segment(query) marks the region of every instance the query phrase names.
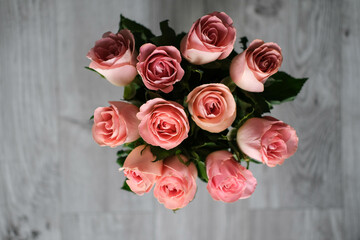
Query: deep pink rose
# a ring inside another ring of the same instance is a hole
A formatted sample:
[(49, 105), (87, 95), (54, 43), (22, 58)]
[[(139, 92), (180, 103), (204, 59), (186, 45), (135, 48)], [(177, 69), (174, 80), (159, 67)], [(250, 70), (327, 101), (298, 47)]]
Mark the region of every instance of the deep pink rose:
[(139, 130), (140, 135), (147, 143), (155, 146), (159, 146), (163, 148), (168, 150), (173, 148), (179, 145), (182, 141), (188, 137), (188, 133), (190, 128), (186, 113), (181, 105), (175, 102), (171, 101), (167, 101), (163, 99), (159, 98), (155, 98), (148, 101), (140, 107), (140, 112), (136, 115), (140, 121)]
[(271, 167), (282, 164), (286, 158), (288, 158), (296, 152), (298, 145), (298, 138), (294, 129), (290, 126), (277, 119), (268, 116), (263, 118), (252, 118), (246, 121), (243, 126), (240, 127), (237, 133), (237, 143), (241, 150), (251, 158), (261, 161)]
[(126, 182), (132, 191), (139, 195), (149, 192), (156, 181), (161, 175), (163, 165), (162, 161), (153, 162), (156, 158), (149, 149), (151, 148), (144, 145), (140, 145), (131, 151), (127, 157), (121, 170), (124, 170), (124, 174), (129, 179)]
[(129, 103), (120, 101), (113, 101), (108, 103), (112, 106), (106, 107), (99, 107), (95, 110), (94, 115), (94, 123), (92, 128), (92, 132), (94, 140), (101, 146), (106, 146), (115, 147), (121, 145), (125, 143), (134, 141), (139, 138), (138, 128), (139, 122), (136, 115), (139, 111), (138, 107)]
[(207, 156), (206, 161), (206, 169), (209, 180), (207, 186), (208, 191), (214, 200), (218, 200), (225, 202), (233, 202), (239, 199), (244, 199), (250, 197), (254, 191), (257, 185), (257, 181), (254, 177), (250, 170), (248, 170), (237, 162), (236, 161), (230, 152), (223, 150), (211, 153)]
[(110, 82), (114, 85), (119, 86), (124, 86), (130, 83), (134, 79), (137, 74), (136, 66), (136, 61), (135, 42), (132, 33), (128, 30), (125, 29), (115, 34), (110, 32), (103, 33), (102, 39), (96, 41), (95, 45), (89, 52), (87, 56), (91, 61), (89, 67), (95, 70), (101, 74)]
[(233, 21), (225, 12), (214, 12), (204, 16), (197, 20), (192, 26), (190, 30), (182, 40), (180, 49), (183, 56), (191, 63), (198, 65), (205, 64), (220, 59), (224, 59), (232, 52), (236, 36), (236, 30), (233, 26)]
[(163, 46), (157, 47), (152, 44), (148, 43), (141, 46), (140, 51), (138, 58), (139, 61), (136, 66), (138, 71), (141, 76), (144, 83), (147, 88), (151, 90), (160, 90), (165, 93), (170, 93), (173, 89), (173, 84), (181, 80), (184, 75), (184, 71), (181, 67), (181, 55), (178, 49), (172, 46)]
[[(177, 209), (185, 207), (194, 197), (196, 192), (196, 183), (197, 171), (195, 166), (192, 162), (187, 166), (183, 163), (181, 163), (177, 156), (173, 156), (164, 160), (162, 174), (160, 178), (158, 179), (154, 189), (154, 195), (160, 203), (164, 204), (165, 207), (169, 209)], [(184, 162), (188, 161), (186, 157), (182, 155), (180, 156)]]
[(216, 133), (222, 131), (226, 129), (232, 124), (236, 117), (236, 104), (232, 94), (227, 86), (223, 84), (219, 83), (215, 83), (211, 84), (204, 84), (197, 87), (191, 91), (187, 97), (188, 107), (190, 113), (195, 123), (201, 128), (210, 132)]
[(249, 46), (246, 50), (237, 56), (233, 59), (230, 68), (230, 74), (231, 78), (235, 83), (239, 87), (247, 91), (254, 92), (264, 92), (264, 84), (267, 79), (272, 75), (277, 72), (281, 65), (283, 59), (281, 49), (276, 43), (271, 42), (265, 43), (262, 40), (256, 39)]

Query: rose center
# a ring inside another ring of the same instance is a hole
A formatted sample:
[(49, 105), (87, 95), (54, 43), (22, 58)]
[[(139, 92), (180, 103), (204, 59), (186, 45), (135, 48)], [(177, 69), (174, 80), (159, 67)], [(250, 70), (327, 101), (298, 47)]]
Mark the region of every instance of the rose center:
[(170, 185), (167, 185), (163, 186), (163, 190), (166, 194), (167, 195), (170, 197), (175, 197), (181, 194), (182, 191), (178, 189), (174, 186), (169, 184)]
[(218, 101), (214, 100), (210, 101), (209, 100), (206, 104), (205, 102), (205, 107), (206, 115), (210, 117), (214, 117), (218, 115), (219, 115), (219, 114), (221, 110), (220, 103)]
[(132, 170), (128, 170), (123, 172), (125, 173), (125, 174), (128, 179), (129, 177), (129, 179), (138, 183), (142, 182), (143, 180), (139, 173), (137, 173), (137, 171)]
[(176, 128), (174, 124), (171, 124), (165, 121), (160, 121), (157, 126), (157, 130), (161, 132), (176, 132)]
[(238, 192), (243, 191), (243, 190), (245, 187), (245, 179), (242, 178), (244, 177), (237, 178), (233, 176), (229, 177), (225, 180), (222, 183), (220, 187), (223, 191), (227, 192), (231, 191), (232, 192)]

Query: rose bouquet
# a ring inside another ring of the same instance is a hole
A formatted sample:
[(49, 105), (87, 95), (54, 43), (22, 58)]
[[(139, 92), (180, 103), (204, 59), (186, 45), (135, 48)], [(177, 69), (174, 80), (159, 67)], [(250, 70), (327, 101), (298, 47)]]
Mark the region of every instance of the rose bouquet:
[(198, 19), (187, 33), (176, 34), (166, 21), (160, 22), (161, 36), (156, 36), (147, 28), (121, 15), (118, 33), (106, 32), (86, 56), (92, 61), (87, 68), (94, 71), (114, 85), (124, 87), (122, 100), (109, 102), (109, 106), (97, 107), (92, 118), (94, 122), (92, 132), (95, 142), (102, 146), (117, 147), (122, 146), (117, 153), (117, 161), (126, 178), (122, 188), (140, 195), (147, 193), (155, 186), (153, 192), (155, 197), (167, 208), (175, 210), (184, 207), (194, 198), (196, 191), (196, 177), (207, 182), (207, 189), (213, 199), (227, 202), (231, 202), (250, 197), (256, 188), (257, 182), (249, 168), (250, 164), (265, 164), (270, 167), (280, 165), (297, 151), (298, 138), (294, 129), (285, 123), (272, 117), (263, 115), (270, 112), (273, 104), (277, 104), (294, 99), (307, 79), (297, 79), (279, 70), (283, 60), (281, 48), (275, 43), (256, 39), (249, 44), (246, 36), (240, 39), (243, 50), (239, 55), (234, 49), (236, 34), (232, 19), (224, 12), (214, 12)]

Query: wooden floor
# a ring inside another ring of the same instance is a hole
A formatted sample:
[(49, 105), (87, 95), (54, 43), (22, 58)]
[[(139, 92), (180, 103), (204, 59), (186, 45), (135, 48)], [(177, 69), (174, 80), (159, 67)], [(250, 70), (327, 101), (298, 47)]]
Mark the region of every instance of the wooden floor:
[[(100, 240), (127, 239), (166, 240), (203, 240), (237, 239), (246, 240), (337, 239), (360, 240), (360, 93), (360, 0), (220, 0), (153, 0), (149, 1), (133, 0), (0, 0), (0, 192), (0, 240)], [(299, 151), (281, 167), (271, 168), (256, 165), (252, 169), (258, 181), (258, 186), (252, 198), (228, 204), (213, 201), (207, 192), (205, 184), (200, 183), (195, 201), (175, 214), (156, 202), (151, 195), (138, 197), (120, 190), (123, 178), (118, 172), (115, 157), (116, 150), (98, 147), (92, 140), (88, 118), (96, 107), (107, 105), (107, 101), (121, 99), (123, 89), (115, 87), (84, 68), (89, 62), (84, 56), (104, 31), (116, 31), (120, 13), (142, 23), (159, 33), (158, 22), (167, 18), (177, 32), (186, 31), (197, 18), (214, 10), (225, 11), (234, 19), (238, 37), (245, 35), (251, 40), (257, 38), (278, 43), (283, 48), (284, 60), (282, 69), (297, 77), (308, 76), (310, 79), (296, 101), (279, 106), (273, 111), (273, 115), (297, 128), (300, 141)]]

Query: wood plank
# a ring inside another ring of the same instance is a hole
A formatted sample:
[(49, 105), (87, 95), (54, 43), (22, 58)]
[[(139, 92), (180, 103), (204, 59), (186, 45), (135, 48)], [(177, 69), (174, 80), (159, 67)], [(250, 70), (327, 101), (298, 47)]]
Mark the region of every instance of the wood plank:
[(58, 141), (56, 83), (58, 79), (55, 54), (56, 56), (56, 22), (54, 17), (56, 10), (54, 1), (14, 1), (0, 1), (0, 54), (3, 58), (0, 67), (1, 76), (0, 87), (0, 127), (2, 141), (0, 145), (1, 156), (0, 161), (0, 239), (60, 239), (59, 222), (59, 160), (57, 156)]
[(342, 83), (341, 87), (342, 91), (341, 98), (341, 126), (342, 130), (341, 141), (341, 156), (344, 194), (342, 195), (344, 199), (344, 239), (360, 239), (360, 175), (359, 176), (360, 168), (359, 160), (360, 152), (360, 140), (359, 136), (360, 130), (360, 107), (359, 109), (360, 97), (359, 93), (360, 85), (358, 79), (360, 74), (359, 63), (360, 49), (359, 45), (360, 41), (360, 18), (359, 14), (360, 8), (360, 2), (346, 0), (342, 5), (342, 16), (341, 43), (342, 55), (341, 60), (342, 72), (341, 79)]
[(145, 213), (138, 211), (130, 215), (122, 213), (68, 213), (63, 215), (62, 220), (62, 231), (63, 233), (62, 238), (65, 240), (99, 240), (122, 239), (136, 240), (141, 239), (153, 239), (152, 213)]
[(271, 210), (265, 209), (263, 210), (254, 210), (250, 211), (250, 219), (249, 232), (251, 233), (251, 237), (247, 239), (257, 240), (258, 239), (294, 240), (302, 239), (311, 240), (325, 240), (334, 239), (342, 240), (342, 227), (343, 215), (341, 209), (315, 210)]

